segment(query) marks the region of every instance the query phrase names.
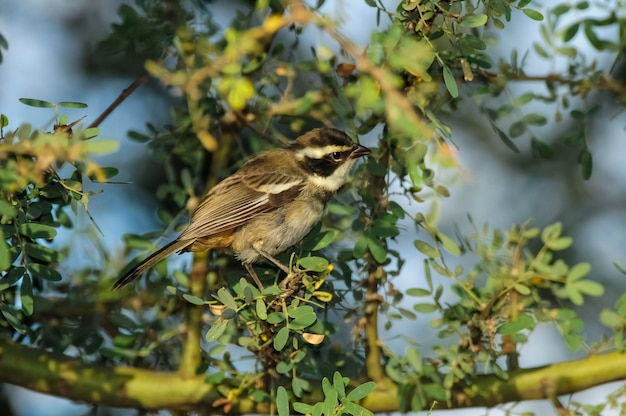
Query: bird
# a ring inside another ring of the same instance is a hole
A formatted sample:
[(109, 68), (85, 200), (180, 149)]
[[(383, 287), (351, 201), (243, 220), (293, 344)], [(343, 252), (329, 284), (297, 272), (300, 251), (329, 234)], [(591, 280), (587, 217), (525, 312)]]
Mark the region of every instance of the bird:
[(344, 132), (333, 128), (324, 127), (310, 130), (295, 139), (289, 146), (266, 151), (251, 158), (234, 173), (217, 184), (205, 195), (192, 215), (188, 225), (178, 237), (143, 260), (120, 277), (113, 285), (113, 289), (118, 289), (130, 283), (164, 259), (174, 253), (199, 252), (215, 249), (230, 252), (239, 260), (259, 288), (263, 287), (251, 265), (263, 260), (269, 260), (288, 274), (290, 270), (278, 260), (274, 256), (295, 245), (305, 237), (321, 218), (326, 204), (346, 182), (351, 169), (358, 159), (371, 154), (370, 149), (355, 142)]

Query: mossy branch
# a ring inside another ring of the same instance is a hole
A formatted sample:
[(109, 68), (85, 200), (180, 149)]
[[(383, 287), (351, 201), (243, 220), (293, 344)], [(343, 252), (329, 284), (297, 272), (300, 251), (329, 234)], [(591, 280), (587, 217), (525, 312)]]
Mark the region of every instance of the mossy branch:
[[(51, 353), (17, 344), (10, 341), (1, 341), (0, 346), (0, 372), (2, 381), (44, 393), (64, 397), (78, 402), (97, 403), (107, 406), (141, 408), (151, 410), (164, 409), (196, 409), (201, 407), (211, 412), (214, 401), (224, 397), (218, 391), (217, 386), (206, 383), (204, 375), (185, 376), (177, 372), (163, 372), (127, 367), (111, 367), (85, 363), (78, 359)], [(626, 354), (615, 352), (541, 367), (510, 372), (509, 380), (503, 380), (493, 375), (475, 376), (471, 385), (458, 397), (454, 397), (453, 407), (495, 406), (507, 402), (544, 399), (556, 395), (570, 394), (613, 381), (626, 379)], [(398, 411), (398, 386), (387, 378), (377, 382), (377, 388), (360, 404), (373, 412), (387, 412)], [(269, 403), (257, 403), (245, 398), (233, 404), (232, 411), (238, 413), (265, 413), (269, 411)], [(314, 403), (323, 399), (322, 387), (317, 387), (300, 401)], [(445, 408), (445, 403), (439, 403), (437, 408)], [(221, 408), (215, 408), (214, 413), (222, 413)]]

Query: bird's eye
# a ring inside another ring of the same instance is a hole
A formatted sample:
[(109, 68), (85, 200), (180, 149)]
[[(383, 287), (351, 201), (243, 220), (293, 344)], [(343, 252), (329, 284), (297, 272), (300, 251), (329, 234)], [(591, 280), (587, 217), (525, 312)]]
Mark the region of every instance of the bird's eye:
[(331, 158), (336, 161), (339, 161), (341, 158), (341, 152), (334, 152), (332, 153), (331, 154)]

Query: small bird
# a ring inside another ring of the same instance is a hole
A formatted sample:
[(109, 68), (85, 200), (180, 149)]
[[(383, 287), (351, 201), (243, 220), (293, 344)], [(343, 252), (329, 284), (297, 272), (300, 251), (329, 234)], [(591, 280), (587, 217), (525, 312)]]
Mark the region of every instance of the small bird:
[(238, 170), (211, 189), (203, 198), (194, 213), (187, 228), (174, 240), (148, 257), (117, 280), (113, 286), (114, 290), (123, 287), (173, 253), (207, 251), (213, 249), (226, 249), (233, 253), (242, 263), (259, 288), (263, 287), (250, 264), (267, 259), (289, 274), (289, 269), (273, 257), (303, 239), (320, 219), (325, 205), (344, 184), (350, 170), (358, 158), (370, 154), (369, 149), (352, 141), (350, 137), (340, 130), (329, 128), (318, 128), (301, 135), (288, 148), (266, 151), (250, 159)]

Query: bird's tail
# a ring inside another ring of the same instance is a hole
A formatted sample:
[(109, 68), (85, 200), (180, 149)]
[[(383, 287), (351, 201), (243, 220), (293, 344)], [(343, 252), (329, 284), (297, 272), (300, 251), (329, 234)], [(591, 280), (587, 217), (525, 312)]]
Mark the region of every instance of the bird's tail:
[(137, 265), (127, 272), (115, 282), (112, 289), (118, 289), (126, 285), (134, 280), (168, 256), (187, 247), (194, 242), (191, 240), (184, 241), (179, 240), (175, 240), (155, 252), (142, 261)]

